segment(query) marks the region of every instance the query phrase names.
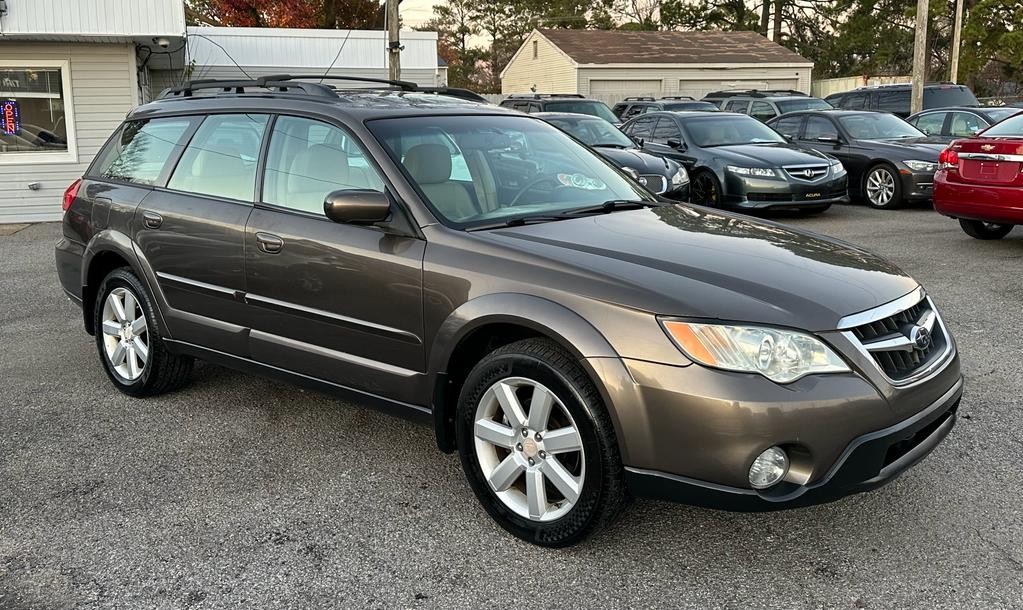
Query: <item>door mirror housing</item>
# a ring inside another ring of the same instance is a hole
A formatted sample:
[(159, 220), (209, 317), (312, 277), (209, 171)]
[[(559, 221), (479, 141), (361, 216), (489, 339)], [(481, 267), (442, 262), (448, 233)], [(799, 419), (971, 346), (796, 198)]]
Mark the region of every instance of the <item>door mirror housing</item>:
[(817, 141), (823, 143), (828, 144), (832, 144), (836, 146), (841, 145), (842, 141), (841, 137), (837, 135), (825, 135), (817, 138)]
[(373, 224), (387, 220), (390, 214), (390, 201), (386, 194), (378, 191), (360, 190), (339, 190), (329, 193), (324, 200), (323, 209), (327, 218), (335, 222), (345, 224)]
[(676, 149), (684, 149), (684, 144), (680, 139), (676, 138), (669, 138), (666, 142), (667, 146)]
[(788, 142), (790, 143), (794, 143), (796, 139), (794, 136), (790, 135), (782, 134), (783, 138)]

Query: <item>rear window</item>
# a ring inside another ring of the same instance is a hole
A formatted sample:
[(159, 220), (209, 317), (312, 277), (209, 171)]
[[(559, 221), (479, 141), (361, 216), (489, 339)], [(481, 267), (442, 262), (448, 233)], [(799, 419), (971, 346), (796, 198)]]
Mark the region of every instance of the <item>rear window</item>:
[(557, 102), (547, 102), (546, 106), (546, 110), (550, 112), (561, 112), (592, 115), (596, 116), (613, 123), (619, 120), (611, 111), (606, 104), (596, 101), (559, 101)]
[(93, 173), (99, 177), (145, 185), (163, 184), (169, 172), (168, 160), (178, 155), (184, 144), (183, 140), (192, 126), (199, 119), (192, 117), (127, 121), (111, 139), (96, 163)]
[(924, 89), (923, 104), (925, 108), (933, 108), (957, 106), (976, 106), (980, 104), (970, 89), (964, 86), (948, 85), (946, 86), (928, 87)]
[(983, 137), (1023, 137), (1023, 115), (1017, 115), (996, 124), (989, 128), (980, 135)]
[(821, 99), (815, 98), (806, 98), (804, 99), (782, 100), (775, 102), (782, 114), (799, 111), (808, 110), (820, 110), (832, 108), (831, 104)]

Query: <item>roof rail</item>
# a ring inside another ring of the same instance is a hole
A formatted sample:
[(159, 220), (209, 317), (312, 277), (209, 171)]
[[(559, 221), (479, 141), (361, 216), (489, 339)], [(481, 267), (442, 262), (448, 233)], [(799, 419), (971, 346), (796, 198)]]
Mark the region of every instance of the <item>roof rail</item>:
[(663, 96), (658, 99), (663, 100), (674, 100), (691, 101), (695, 101), (693, 97), (684, 95), (673, 95), (671, 96)]
[(424, 93), (430, 93), (448, 96), (475, 102), (485, 103), (489, 103), (487, 99), (481, 95), (468, 89), (444, 86), (446, 87), (417, 87), (414, 91)]
[(506, 99), (541, 99), (562, 97), (573, 98), (584, 98), (584, 95), (576, 93), (529, 93), (527, 94), (509, 94)]
[(703, 99), (726, 98), (740, 96), (745, 96), (757, 98), (776, 96), (796, 96), (807, 97), (806, 93), (801, 91), (789, 89), (752, 89), (750, 90), (725, 90), (712, 92), (705, 95)]
[(628, 96), (630, 97), (625, 97), (623, 101), (654, 101), (654, 97), (650, 96)]
[[(444, 87), (420, 88), (416, 83), (409, 81), (379, 79), (375, 78), (328, 75), (270, 75), (248, 80), (225, 80), (211, 79), (191, 81), (182, 86), (168, 88), (161, 92), (157, 99), (177, 97), (192, 97), (196, 91), (209, 90), (217, 90), (221, 93), (243, 94), (247, 88), (275, 89), (281, 92), (291, 93), (296, 90), (305, 94), (321, 97), (336, 97), (336, 91), (332, 86), (324, 84), (320, 81), (341, 81), (385, 85), (389, 88), (410, 92), (417, 91), (443, 93)], [(458, 95), (453, 88), (448, 95), (479, 101), (484, 99), (466, 98), (467, 94), (476, 95), (467, 90), (459, 90)], [(301, 79), (318, 81), (316, 82), (305, 82)]]

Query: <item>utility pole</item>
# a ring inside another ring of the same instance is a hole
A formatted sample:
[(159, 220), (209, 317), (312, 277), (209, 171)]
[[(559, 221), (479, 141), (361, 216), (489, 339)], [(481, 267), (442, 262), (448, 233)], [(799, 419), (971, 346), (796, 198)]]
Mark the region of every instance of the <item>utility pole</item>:
[(400, 25), (399, 12), (399, 4), (400, 0), (386, 0), (385, 17), (385, 21), (387, 26), (388, 42), (388, 57), (389, 79), (394, 80), (400, 80), (400, 56), (401, 46), (399, 38), (399, 29)]
[(911, 113), (922, 111), (923, 90), (927, 75), (927, 34), (928, 12), (928, 0), (918, 0), (917, 7), (916, 24), (914, 46), (912, 80)]
[(954, 83), (958, 83), (958, 70), (961, 42), (961, 34), (964, 0), (957, 0), (956, 7), (950, 67), (950, 81)]

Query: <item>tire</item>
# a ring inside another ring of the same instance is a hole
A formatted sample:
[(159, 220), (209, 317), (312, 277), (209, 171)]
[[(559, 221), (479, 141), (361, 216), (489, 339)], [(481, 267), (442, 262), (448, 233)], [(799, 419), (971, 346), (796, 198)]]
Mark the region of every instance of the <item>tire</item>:
[(140, 397), (156, 395), (179, 388), (187, 382), (193, 365), (193, 358), (171, 354), (166, 348), (152, 299), (147, 288), (129, 268), (123, 267), (111, 271), (100, 284), (94, 309), (94, 332), (98, 353), (105, 371), (115, 387), (125, 394)]
[[(469, 374), (461, 390), (456, 415), (456, 438), (463, 469), (470, 485), (488, 514), (510, 533), (526, 541), (546, 547), (571, 546), (614, 521), (628, 502), (621, 460), (613, 426), (597, 389), (575, 359), (554, 342), (546, 339), (527, 339), (499, 348), (480, 361)], [(532, 408), (533, 396), (546, 397), (548, 418)], [(513, 402), (518, 408), (504, 408), (503, 403)]]
[(903, 205), (901, 179), (898, 172), (890, 164), (880, 163), (871, 167), (864, 176), (863, 191), (864, 197), (868, 205), (876, 209), (897, 209)]
[(1011, 224), (998, 224), (974, 220), (960, 219), (959, 222), (961, 227), (965, 233), (974, 238), (984, 240), (991, 240), (1000, 239), (1006, 236), (1015, 226)]
[(720, 182), (711, 170), (701, 170), (691, 177), (690, 192), (690, 201), (695, 204), (711, 207), (721, 207), (723, 199), (722, 188)]

